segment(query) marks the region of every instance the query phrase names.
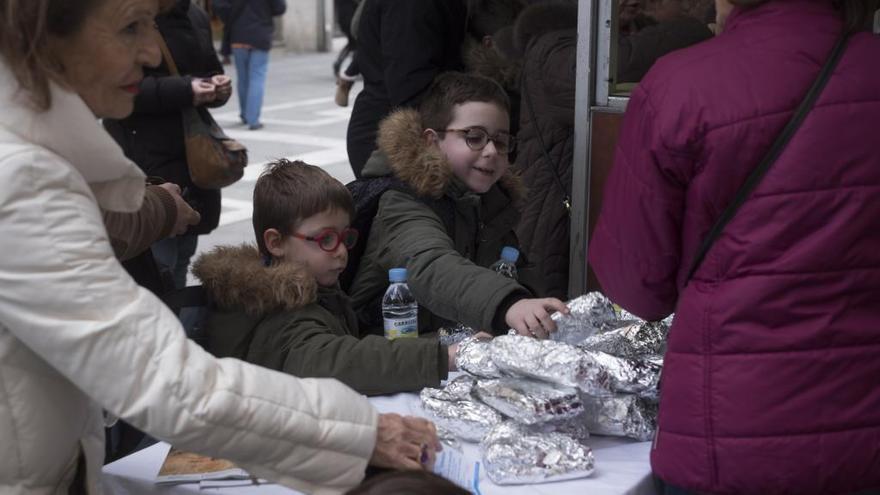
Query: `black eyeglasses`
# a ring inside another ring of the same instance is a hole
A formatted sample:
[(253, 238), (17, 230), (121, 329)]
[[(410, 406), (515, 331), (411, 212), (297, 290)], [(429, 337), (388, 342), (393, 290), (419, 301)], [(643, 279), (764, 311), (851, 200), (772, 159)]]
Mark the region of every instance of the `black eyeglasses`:
[(508, 154), (514, 152), (516, 145), (516, 139), (508, 133), (504, 132), (500, 132), (494, 136), (490, 136), (485, 129), (478, 127), (464, 129), (455, 129), (449, 128), (438, 132), (455, 132), (460, 133), (464, 136), (465, 142), (470, 149), (477, 151), (484, 149), (491, 140), (494, 144), (496, 149), (499, 154)]
[(333, 229), (325, 229), (315, 236), (308, 236), (297, 233), (290, 234), (294, 237), (317, 243), (321, 249), (328, 252), (332, 252), (336, 250), (341, 243), (348, 249), (352, 249), (356, 244), (358, 237), (358, 231), (352, 228), (347, 228), (339, 232)]

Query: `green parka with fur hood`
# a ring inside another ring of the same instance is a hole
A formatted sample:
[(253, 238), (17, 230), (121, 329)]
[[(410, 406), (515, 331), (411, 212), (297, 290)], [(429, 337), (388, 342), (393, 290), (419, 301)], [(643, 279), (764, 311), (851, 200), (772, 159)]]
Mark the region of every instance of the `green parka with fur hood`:
[[(381, 299), (388, 285), (388, 270), (397, 267), (408, 268), (408, 284), (419, 304), (419, 333), (433, 332), (453, 322), (461, 322), (476, 329), (500, 333), (508, 330), (503, 318), (508, 308), (519, 299), (531, 297), (531, 293), (521, 284), (487, 269), (499, 258), (502, 247), (518, 245), (513, 229), (519, 218), (517, 204), (524, 193), (518, 178), (508, 172), (485, 194), (470, 192), (455, 176), (440, 150), (423, 139), (419, 113), (405, 108), (392, 114), (381, 123), (378, 140), (379, 149), (369, 160), (363, 172), (364, 177), (375, 177), (393, 174), (411, 189), (411, 193), (393, 189), (383, 193), (369, 236), (364, 254), (350, 290), (359, 321), (373, 332), (381, 332)], [(525, 280), (531, 275), (520, 265), (520, 280)]]
[(420, 390), (425, 387), (438, 387), (447, 376), (447, 348), (434, 339), (400, 339), (392, 341), (373, 335), (361, 337), (349, 298), (338, 288), (319, 287), (303, 266), (295, 263), (282, 263), (266, 267), (256, 247), (246, 245), (234, 247), (220, 247), (200, 257), (193, 266), (194, 273), (202, 282), (212, 301), (213, 307), (208, 322), (207, 350), (219, 357), (234, 357), (300, 377), (334, 377), (362, 394), (373, 395)]

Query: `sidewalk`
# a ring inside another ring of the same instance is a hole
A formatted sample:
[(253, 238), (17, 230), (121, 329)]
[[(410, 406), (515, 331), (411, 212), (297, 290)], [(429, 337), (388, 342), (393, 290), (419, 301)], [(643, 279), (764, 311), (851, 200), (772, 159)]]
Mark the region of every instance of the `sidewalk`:
[[(354, 179), (348, 163), (345, 141), (347, 125), (354, 99), (363, 84), (357, 83), (353, 89), (348, 107), (342, 108), (334, 104), (335, 84), (331, 66), (336, 53), (294, 54), (277, 49), (272, 50), (261, 120), (266, 127), (257, 131), (249, 131), (238, 119), (239, 107), (235, 89), (231, 100), (224, 106), (211, 113), (229, 135), (245, 144), (249, 150), (249, 164), (242, 180), (223, 190), (223, 205), (219, 228), (210, 234), (200, 237), (196, 256), (218, 245), (251, 243), (255, 240), (251, 222), (252, 212), (252, 195), (255, 182), (267, 162), (277, 158), (298, 159), (323, 168), (344, 184)], [(234, 64), (224, 67), (233, 80), (233, 89), (236, 78)], [(190, 276), (189, 284), (199, 283)]]

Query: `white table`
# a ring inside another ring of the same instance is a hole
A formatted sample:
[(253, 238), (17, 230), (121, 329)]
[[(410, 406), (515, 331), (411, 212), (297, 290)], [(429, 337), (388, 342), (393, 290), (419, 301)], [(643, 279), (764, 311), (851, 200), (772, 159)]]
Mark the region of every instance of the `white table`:
[[(593, 437), (590, 442), (596, 461), (596, 470), (591, 477), (572, 481), (520, 486), (499, 486), (494, 484), (482, 473), (478, 484), (481, 495), (520, 495), (531, 494), (564, 495), (572, 494), (609, 495), (654, 495), (655, 491), (651, 482), (649, 460), (650, 442), (637, 442), (608, 437)], [(262, 495), (294, 495), (300, 493), (274, 484), (231, 488), (200, 490), (198, 484), (165, 486), (156, 486), (153, 481), (170, 447), (164, 443), (160, 443), (121, 459), (104, 467), (104, 485), (107, 492), (114, 495), (135, 495), (148, 494), (179, 495), (197, 493), (213, 493), (235, 495), (253, 494)], [(399, 394), (391, 396), (375, 397), (370, 400), (379, 412), (394, 412), (406, 415), (423, 415), (417, 394)], [(479, 460), (479, 453), (476, 444), (462, 443), (464, 457), (468, 460)]]

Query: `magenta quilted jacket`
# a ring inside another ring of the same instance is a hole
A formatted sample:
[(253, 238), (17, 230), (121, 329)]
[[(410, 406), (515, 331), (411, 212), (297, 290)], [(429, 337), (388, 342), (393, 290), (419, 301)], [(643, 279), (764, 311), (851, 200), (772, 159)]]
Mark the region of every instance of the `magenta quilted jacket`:
[(589, 259), (607, 296), (636, 314), (653, 320), (675, 311), (662, 383), (659, 429), (651, 459), (654, 472), (668, 483), (701, 493), (834, 494), (880, 487), (880, 37), (866, 32), (853, 37), (826, 89), (796, 135), (716, 243), (692, 281), (685, 283), (688, 267), (701, 240), (790, 117), (823, 64), (843, 26), (830, 0), (776, 0), (754, 10), (732, 12), (723, 35), (662, 58), (633, 92), (621, 132), (614, 167), (606, 187), (602, 213), (590, 245)]

